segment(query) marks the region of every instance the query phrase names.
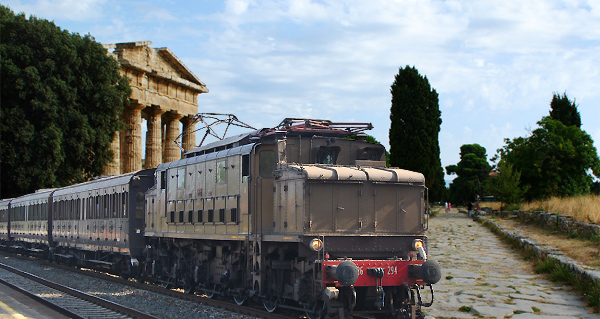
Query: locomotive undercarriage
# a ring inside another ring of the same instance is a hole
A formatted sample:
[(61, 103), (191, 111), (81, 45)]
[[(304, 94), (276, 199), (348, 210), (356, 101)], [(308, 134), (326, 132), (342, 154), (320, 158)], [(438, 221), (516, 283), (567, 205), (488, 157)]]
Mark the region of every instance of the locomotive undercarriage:
[(419, 285), (390, 287), (375, 286), (367, 287), (323, 287), (322, 264), (316, 260), (317, 254), (306, 257), (298, 257), (298, 243), (235, 241), (192, 240), (161, 238), (148, 238), (147, 248), (143, 252), (141, 275), (143, 279), (165, 287), (182, 289), (186, 292), (202, 294), (210, 298), (219, 296), (232, 298), (240, 305), (248, 301), (261, 305), (268, 311), (274, 311), (278, 308), (282, 308), (305, 312), (308, 318), (347, 318), (354, 314), (376, 314), (378, 318), (422, 318), (421, 307), (431, 305), (422, 301)]

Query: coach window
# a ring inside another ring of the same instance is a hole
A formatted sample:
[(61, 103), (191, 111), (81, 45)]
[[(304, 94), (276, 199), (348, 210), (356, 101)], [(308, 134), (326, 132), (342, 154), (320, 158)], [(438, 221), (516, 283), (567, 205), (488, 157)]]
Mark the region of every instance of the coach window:
[(76, 219), (78, 220), (82, 220), (81, 215), (81, 200), (79, 197), (76, 201), (76, 206), (77, 204), (76, 211)]
[(123, 192), (125, 193), (122, 193), (122, 217), (125, 218), (127, 217), (127, 192)]
[(227, 177), (226, 170), (227, 169), (226, 162), (224, 159), (223, 161), (221, 161), (217, 162), (216, 182), (219, 183), (224, 183), (227, 181)]
[(185, 184), (185, 169), (182, 168), (177, 170), (177, 188), (184, 188)]
[(264, 150), (259, 153), (259, 175), (264, 178), (272, 178), (276, 163), (275, 158), (275, 151), (271, 150)]

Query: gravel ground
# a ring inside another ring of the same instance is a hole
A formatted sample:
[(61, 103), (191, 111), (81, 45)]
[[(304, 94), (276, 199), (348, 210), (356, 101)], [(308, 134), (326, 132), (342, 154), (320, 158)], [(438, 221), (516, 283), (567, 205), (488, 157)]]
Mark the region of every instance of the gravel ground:
[(141, 311), (159, 318), (195, 319), (202, 318), (216, 319), (225, 318), (256, 319), (252, 317), (228, 311), (151, 292), (82, 275), (45, 266), (38, 263), (24, 260), (0, 254), (1, 262), (5, 264), (35, 275), (111, 301)]

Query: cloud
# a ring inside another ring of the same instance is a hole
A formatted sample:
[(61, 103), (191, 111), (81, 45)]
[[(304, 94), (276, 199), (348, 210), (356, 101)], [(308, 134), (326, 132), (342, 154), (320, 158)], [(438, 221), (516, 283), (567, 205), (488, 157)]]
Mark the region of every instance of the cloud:
[(9, 7), (16, 13), (23, 12), (42, 18), (62, 20), (79, 21), (98, 21), (104, 17), (103, 5), (106, 3), (106, 0), (39, 0), (32, 3), (29, 1), (19, 1), (10, 3)]

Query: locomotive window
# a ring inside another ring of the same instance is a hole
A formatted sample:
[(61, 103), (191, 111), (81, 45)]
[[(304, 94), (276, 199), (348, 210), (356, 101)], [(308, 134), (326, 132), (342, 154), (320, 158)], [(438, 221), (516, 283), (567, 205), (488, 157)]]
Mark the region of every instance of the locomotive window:
[(166, 176), (166, 171), (161, 171), (160, 173), (161, 179), (160, 183), (161, 185), (161, 189), (166, 189), (167, 180), (166, 178), (167, 174)]
[(259, 157), (259, 175), (264, 178), (270, 178), (273, 176), (273, 172), (275, 168), (276, 163), (275, 158), (275, 152), (272, 150), (265, 150), (260, 152)]
[(207, 221), (210, 222), (214, 222), (214, 211), (213, 209), (209, 209), (208, 212), (208, 216)]
[(225, 209), (219, 209), (219, 222), (225, 222)]
[[(249, 176), (250, 174), (249, 155), (247, 154), (242, 156), (242, 176), (245, 177)], [(243, 180), (244, 182), (244, 179)]]
[(184, 211), (179, 211), (179, 222), (182, 223), (184, 222)]
[(381, 160), (381, 158), (383, 154), (383, 148), (379, 147), (380, 148), (372, 147), (364, 147), (366, 148), (362, 148), (357, 151), (357, 159), (360, 160), (366, 160), (377, 161)]
[(226, 161), (220, 161), (218, 162), (217, 163), (216, 182), (219, 183), (224, 183), (227, 181), (226, 168), (227, 170)]
[(339, 147), (320, 147), (316, 155), (315, 163), (320, 164), (336, 164), (337, 159), (337, 155), (339, 152)]
[(136, 195), (136, 203), (135, 208), (136, 218), (139, 219), (143, 218), (144, 216), (144, 193), (140, 192), (137, 192)]
[(188, 221), (189, 223), (193, 223), (194, 221), (193, 216), (193, 212), (194, 214), (193, 210), (189, 210), (188, 213)]
[(231, 208), (230, 216), (231, 218), (231, 222), (237, 223), (238, 222), (237, 217), (237, 208)]
[(198, 215), (198, 222), (201, 223), (203, 222), (203, 210), (199, 210), (197, 211)]

